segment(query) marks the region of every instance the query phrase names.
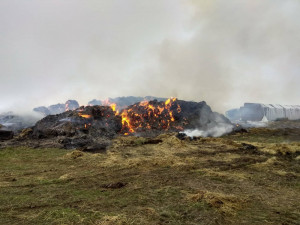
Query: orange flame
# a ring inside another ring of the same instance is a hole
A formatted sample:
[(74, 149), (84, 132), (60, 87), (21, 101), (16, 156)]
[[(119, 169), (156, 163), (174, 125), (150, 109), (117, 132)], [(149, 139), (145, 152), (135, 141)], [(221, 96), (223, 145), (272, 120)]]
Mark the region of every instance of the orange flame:
[(138, 104), (141, 106), (147, 106), (149, 102), (147, 101), (143, 101)]
[(79, 116), (83, 118), (87, 118), (86, 119), (93, 117), (91, 115), (80, 113), (78, 113)]
[(116, 115), (119, 115), (119, 110), (115, 110), (117, 109), (117, 104), (115, 103), (111, 103), (113, 104), (110, 104), (111, 109), (112, 107), (113, 113), (114, 111)]
[(168, 105), (170, 103), (171, 99), (170, 98), (165, 101), (165, 105)]
[[(140, 102), (138, 105), (134, 105), (133, 108), (128, 109), (122, 111), (121, 115), (122, 119), (122, 129), (125, 135), (132, 133), (139, 129), (151, 129), (152, 122), (156, 124), (164, 129), (169, 129), (171, 124), (171, 123), (175, 121), (174, 112), (170, 110), (177, 98), (169, 98), (162, 104), (156, 106), (151, 104), (147, 101)], [(145, 108), (146, 112), (140, 113), (135, 112), (135, 107), (141, 107)], [(175, 109), (175, 113), (181, 113), (181, 108), (177, 103), (177, 109)], [(144, 121), (148, 119), (148, 122)], [(116, 106), (111, 106), (112, 108)]]
[(133, 130), (131, 123), (130, 124), (130, 120), (128, 116), (127, 111), (126, 109), (123, 113), (122, 111), (121, 117), (122, 115), (122, 123), (123, 127), (128, 127), (130, 133), (133, 133), (134, 132), (134, 128)]
[(116, 109), (116, 103), (112, 103), (111, 105), (110, 103), (110, 106), (115, 113)]

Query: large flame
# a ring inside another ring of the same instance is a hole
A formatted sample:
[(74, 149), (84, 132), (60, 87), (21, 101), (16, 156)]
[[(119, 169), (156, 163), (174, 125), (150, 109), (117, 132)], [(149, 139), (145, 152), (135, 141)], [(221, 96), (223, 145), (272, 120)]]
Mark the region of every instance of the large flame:
[[(128, 135), (129, 133), (133, 133), (140, 129), (152, 129), (155, 124), (160, 127), (166, 130), (170, 128), (171, 123), (175, 121), (175, 118), (171, 109), (175, 103), (174, 102), (178, 99), (174, 98), (170, 98), (163, 103), (159, 105), (154, 105), (147, 101), (140, 102), (139, 104), (135, 105), (131, 108), (123, 110), (120, 114), (122, 118), (122, 130), (125, 135)], [(181, 111), (179, 104), (176, 104), (176, 110), (179, 114)], [(115, 112), (115, 106), (111, 105), (112, 108)], [(120, 113), (116, 112), (116, 116)], [(138, 108), (140, 110), (134, 110)]]
[[(175, 127), (180, 130), (182, 128), (178, 126), (174, 126), (176, 121), (176, 114), (178, 116), (181, 111), (181, 107), (177, 101), (177, 98), (170, 98), (163, 102), (143, 101), (119, 112), (117, 109), (120, 109), (116, 103), (111, 103), (107, 100), (104, 105), (110, 106), (114, 114), (121, 117), (122, 124), (122, 128), (121, 133), (128, 135), (132, 133), (153, 129), (163, 129), (167, 130), (171, 127)], [(92, 117), (91, 115), (85, 114), (79, 111), (78, 115), (83, 118), (88, 119)], [(85, 129), (92, 125), (90, 124), (85, 124)], [(110, 117), (110, 114), (107, 114), (106, 117)]]

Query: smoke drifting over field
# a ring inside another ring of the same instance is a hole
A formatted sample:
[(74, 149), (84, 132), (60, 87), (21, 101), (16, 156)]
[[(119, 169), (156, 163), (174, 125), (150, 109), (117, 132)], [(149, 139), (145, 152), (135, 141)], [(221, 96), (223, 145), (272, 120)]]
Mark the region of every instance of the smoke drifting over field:
[(227, 124), (219, 124), (215, 126), (206, 130), (201, 130), (197, 129), (193, 130), (187, 130), (181, 133), (187, 134), (186, 135), (193, 138), (194, 137), (219, 137), (223, 135), (227, 134), (233, 131), (233, 125)]
[(300, 94), (298, 86), (300, 82), (300, 70), (299, 66), (300, 56), (300, 2), (296, 0), (246, 0), (242, 1), (234, 0), (204, 0), (200, 1), (178, 0), (150, 1), (129, 0), (125, 1), (117, 0), (108, 1), (90, 0), (85, 1), (33, 0), (28, 1), (2, 0), (0, 4), (1, 56), (0, 65), (1, 86), (0, 91), (0, 111), (16, 108), (28, 109), (40, 105), (48, 105), (76, 98), (82, 105), (91, 99), (131, 95), (173, 97), (196, 101), (205, 100), (213, 109), (221, 112), (232, 107), (238, 106), (247, 101), (286, 104), (299, 104)]

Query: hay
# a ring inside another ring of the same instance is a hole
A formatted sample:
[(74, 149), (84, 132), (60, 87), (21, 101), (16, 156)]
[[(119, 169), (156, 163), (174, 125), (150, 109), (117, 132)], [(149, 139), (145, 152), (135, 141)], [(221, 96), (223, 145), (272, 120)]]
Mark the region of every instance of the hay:
[(33, 129), (31, 128), (25, 128), (27, 129), (23, 129), (19, 135), (18, 138), (25, 138), (29, 136), (29, 135), (33, 133)]
[(259, 168), (270, 167), (274, 165), (278, 160), (277, 161), (277, 157), (274, 156), (270, 158), (264, 162), (259, 162), (255, 164), (251, 165), (252, 167)]
[(204, 201), (211, 207), (216, 209), (222, 212), (223, 213), (230, 215), (234, 215), (235, 214), (237, 210), (241, 209), (246, 202), (246, 200), (244, 199), (239, 198), (233, 195), (228, 195), (223, 193), (219, 193), (206, 191), (199, 191), (198, 193), (194, 194), (187, 194), (186, 200), (196, 202)]
[(114, 216), (106, 215), (102, 218), (102, 220), (95, 223), (98, 225), (123, 225), (128, 224), (124, 215), (118, 215)]
[(83, 152), (78, 150), (75, 150), (70, 153), (68, 153), (64, 156), (67, 158), (77, 159), (78, 158), (83, 156), (85, 154)]
[(300, 144), (298, 143), (292, 143), (288, 144), (270, 144), (266, 146), (261, 149), (262, 152), (267, 153), (274, 155), (289, 155), (294, 154), (300, 152)]

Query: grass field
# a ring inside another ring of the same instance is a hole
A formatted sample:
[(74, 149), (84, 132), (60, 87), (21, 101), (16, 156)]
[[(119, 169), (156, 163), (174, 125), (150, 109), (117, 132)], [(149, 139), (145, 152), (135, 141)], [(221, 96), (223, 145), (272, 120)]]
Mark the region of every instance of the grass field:
[(106, 153), (95, 154), (57, 149), (32, 149), (24, 147), (0, 149), (0, 224), (122, 224), (279, 224), (300, 224), (300, 142), (290, 140), (288, 135), (278, 136), (263, 134), (256, 131), (245, 134), (241, 134), (220, 138), (203, 138), (195, 140), (179, 140), (173, 135), (162, 135), (156, 138), (160, 143), (152, 144), (143, 138), (129, 137), (119, 137)]

